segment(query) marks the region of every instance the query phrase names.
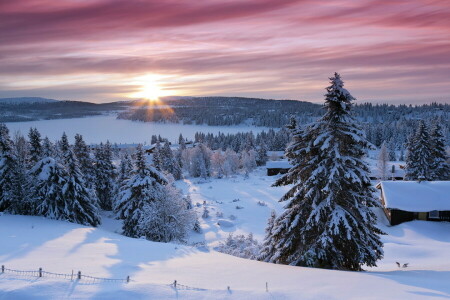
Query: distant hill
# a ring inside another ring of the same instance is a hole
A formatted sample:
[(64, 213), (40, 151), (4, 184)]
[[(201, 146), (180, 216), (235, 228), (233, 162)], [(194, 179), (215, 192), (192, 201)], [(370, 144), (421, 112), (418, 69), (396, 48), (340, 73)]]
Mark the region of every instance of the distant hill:
[(14, 104), (31, 103), (45, 103), (58, 102), (58, 100), (45, 98), (39, 97), (17, 97), (13, 98), (0, 98), (0, 103)]

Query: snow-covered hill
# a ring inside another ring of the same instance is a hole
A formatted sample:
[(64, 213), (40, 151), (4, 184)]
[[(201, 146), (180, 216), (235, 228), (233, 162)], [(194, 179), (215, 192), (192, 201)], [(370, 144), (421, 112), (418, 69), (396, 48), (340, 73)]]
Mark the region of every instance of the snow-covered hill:
[(0, 98), (0, 103), (9, 104), (14, 104), (33, 103), (43, 103), (58, 102), (58, 100), (51, 99), (39, 97), (16, 97), (14, 98)]
[[(227, 236), (229, 232), (254, 233), (256, 237), (261, 238), (270, 209), (280, 211), (283, 207), (277, 201), (286, 188), (270, 188), (274, 178), (263, 176), (261, 169), (245, 180), (241, 177), (203, 182), (189, 181), (179, 182), (179, 186), (190, 192), (194, 203), (201, 203), (197, 210), (203, 210), (203, 200), (210, 211), (210, 219), (201, 219), (203, 234), (193, 234), (191, 242), (205, 240), (207, 247), (197, 247), (150, 242), (145, 240), (128, 238), (114, 232), (120, 228), (119, 222), (105, 216), (101, 228), (94, 228), (36, 217), (0, 215), (0, 264), (8, 268), (22, 270), (37, 270), (40, 266), (45, 271), (67, 273), (80, 270), (85, 275), (109, 278), (124, 278), (131, 276), (131, 283), (103, 282), (84, 279), (80, 281), (45, 277), (22, 276), (10, 273), (0, 274), (0, 299), (82, 299), (86, 298), (99, 299), (409, 299), (450, 298), (450, 223), (414, 221), (393, 227), (387, 227), (381, 210), (379, 216), (381, 229), (388, 234), (382, 237), (385, 244), (385, 257), (377, 267), (364, 272), (347, 272), (277, 265), (242, 259), (216, 252), (212, 247)], [(228, 219), (231, 214), (237, 216), (230, 227), (220, 227), (216, 211), (224, 212), (222, 219)], [(174, 281), (192, 288), (180, 287), (176, 289), (168, 285)], [(395, 262), (410, 263), (408, 268), (398, 268)], [(265, 201), (267, 206), (259, 206), (256, 201)], [(237, 204), (244, 208), (236, 209)]]

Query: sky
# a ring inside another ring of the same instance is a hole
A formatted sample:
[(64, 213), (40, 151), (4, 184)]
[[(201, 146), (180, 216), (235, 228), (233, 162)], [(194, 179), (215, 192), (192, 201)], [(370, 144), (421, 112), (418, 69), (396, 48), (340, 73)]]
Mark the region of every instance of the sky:
[(346, 88), (361, 102), (408, 103), (450, 102), (450, 0), (332, 0), (328, 1), (300, 0), (205, 0), (199, 1), (165, 0), (116, 0), (112, 1), (84, 0), (23, 0), (19, 1), (0, 1), (0, 97), (40, 96), (50, 98), (102, 102), (173, 95), (182, 96), (237, 96), (300, 100), (322, 102), (329, 77), (338, 71), (344, 80)]

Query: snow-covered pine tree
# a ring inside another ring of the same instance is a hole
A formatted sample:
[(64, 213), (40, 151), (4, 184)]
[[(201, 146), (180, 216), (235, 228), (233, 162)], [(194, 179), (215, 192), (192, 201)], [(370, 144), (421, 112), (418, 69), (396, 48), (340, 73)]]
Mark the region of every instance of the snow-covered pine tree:
[(432, 166), (432, 162), (431, 143), (426, 124), (423, 120), (420, 120), (417, 128), (414, 134), (410, 138), (408, 142), (407, 149), (408, 150), (406, 158), (405, 180), (432, 180), (432, 174), (431, 170)]
[(8, 210), (10, 213), (27, 215), (33, 213), (33, 205), (29, 200), (28, 193), (26, 187), (29, 182), (29, 178), (27, 170), (29, 163), (29, 144), (25, 137), (18, 132), (15, 132), (13, 139), (13, 154), (16, 160), (14, 173), (15, 173), (13, 185), (13, 194), (11, 206)]
[(70, 204), (65, 200), (62, 189), (66, 182), (66, 172), (64, 167), (56, 160), (50, 157), (47, 157), (40, 160), (30, 171), (30, 176), (33, 178), (30, 190), (30, 198), (36, 209), (36, 214), (52, 219), (63, 220), (70, 220), (71, 209)]
[(62, 190), (63, 199), (66, 204), (65, 206), (68, 209), (67, 220), (76, 223), (86, 225), (96, 226), (100, 224), (100, 218), (96, 201), (96, 198), (93, 194), (93, 190), (89, 189), (80, 170), (78, 161), (74, 153), (71, 149), (68, 149), (66, 160), (66, 167), (67, 171)]
[(264, 261), (292, 265), (349, 270), (361, 270), (363, 265), (374, 266), (383, 255), (382, 243), (378, 235), (382, 233), (376, 226), (376, 217), (369, 207), (378, 207), (380, 203), (373, 197), (373, 189), (368, 175), (369, 169), (363, 158), (368, 144), (362, 131), (350, 114), (353, 98), (344, 87), (340, 75), (335, 73), (327, 90), (325, 101), (326, 114), (315, 123), (295, 133), (285, 154), (295, 166), (276, 182), (276, 186), (291, 184), (294, 186), (279, 200), (286, 201), (285, 210), (277, 219), (270, 235), (266, 237), (266, 243), (273, 244), (273, 249), (267, 251)]
[(267, 162), (268, 161), (267, 146), (264, 142), (261, 142), (257, 148), (257, 155), (256, 160), (257, 166), (264, 166)]
[(9, 133), (9, 131), (6, 125), (0, 122), (0, 211), (11, 211), (15, 214), (21, 200), (18, 192), (18, 188), (22, 184), (17, 179), (18, 162)]
[(396, 155), (395, 149), (396, 150), (395, 144), (392, 140), (389, 144), (388, 153), (389, 151), (389, 161), (395, 161), (397, 160)]
[(147, 166), (144, 152), (142, 145), (138, 145), (136, 154), (135, 169), (134, 174), (126, 183), (122, 188), (114, 209), (118, 218), (124, 219), (123, 230), (123, 234), (130, 237), (138, 237), (142, 236), (141, 228), (139, 225), (144, 213), (144, 207), (148, 204), (164, 197), (164, 187), (167, 183), (166, 179), (155, 167)]
[(272, 231), (274, 227), (276, 218), (276, 214), (275, 210), (272, 210), (271, 213), (269, 220), (268, 218), (268, 223), (265, 229), (265, 235), (266, 237), (262, 245), (261, 250), (259, 254), (257, 259), (263, 261), (265, 261), (268, 256), (272, 254), (273, 254), (274, 244), (273, 246), (272, 241), (270, 238), (272, 235)]
[(42, 158), (50, 157), (54, 157), (56, 154), (54, 150), (54, 146), (53, 144), (47, 136), (43, 139), (42, 144)]
[(30, 147), (29, 145), (29, 161), (30, 165), (34, 166), (42, 157), (42, 151), (41, 136), (39, 132), (36, 128), (30, 128), (28, 135)]
[(431, 129), (430, 135), (431, 147), (431, 155), (432, 159), (431, 166), (431, 176), (432, 180), (441, 180), (443, 181), (450, 180), (450, 166), (447, 162), (447, 154), (445, 149), (446, 141), (443, 131), (443, 129), (439, 122), (435, 122)]
[(112, 162), (112, 156), (111, 147), (109, 141), (105, 145), (101, 144), (96, 150), (95, 155), (95, 186), (100, 207), (105, 210), (112, 210), (113, 200), (114, 196), (113, 193), (115, 189), (115, 170), (114, 166)]
[(79, 167), (81, 172), (82, 173), (89, 188), (95, 188), (95, 173), (94, 162), (90, 155), (90, 151), (83, 138), (81, 134), (75, 134), (75, 142), (73, 148), (74, 153), (79, 163)]
[(177, 180), (181, 179), (181, 168), (178, 162), (175, 158), (168, 141), (166, 141), (163, 146), (159, 153), (160, 153), (159, 158), (161, 170), (162, 170), (169, 173), (173, 175), (176, 181)]
[(60, 141), (58, 141), (58, 151), (59, 157), (64, 164), (65, 164), (66, 157), (70, 154), (69, 153), (70, 145), (66, 134), (65, 131), (62, 136)]
[(161, 152), (162, 152), (161, 145), (159, 140), (157, 140), (154, 147), (152, 155), (152, 159), (153, 165), (158, 171), (162, 171), (163, 169), (163, 156)]

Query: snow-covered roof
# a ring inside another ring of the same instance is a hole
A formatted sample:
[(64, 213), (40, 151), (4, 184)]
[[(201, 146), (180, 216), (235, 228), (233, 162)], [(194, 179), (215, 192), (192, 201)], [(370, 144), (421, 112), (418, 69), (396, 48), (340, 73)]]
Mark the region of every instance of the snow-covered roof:
[(266, 168), (270, 169), (273, 168), (279, 168), (288, 169), (292, 167), (292, 165), (288, 162), (290, 161), (285, 160), (281, 160), (279, 161), (268, 161), (266, 164)]
[(450, 211), (450, 181), (424, 181), (420, 182), (414, 181), (383, 181), (376, 187), (381, 188), (386, 208), (397, 209), (412, 212), (427, 212), (435, 210), (442, 211)]

